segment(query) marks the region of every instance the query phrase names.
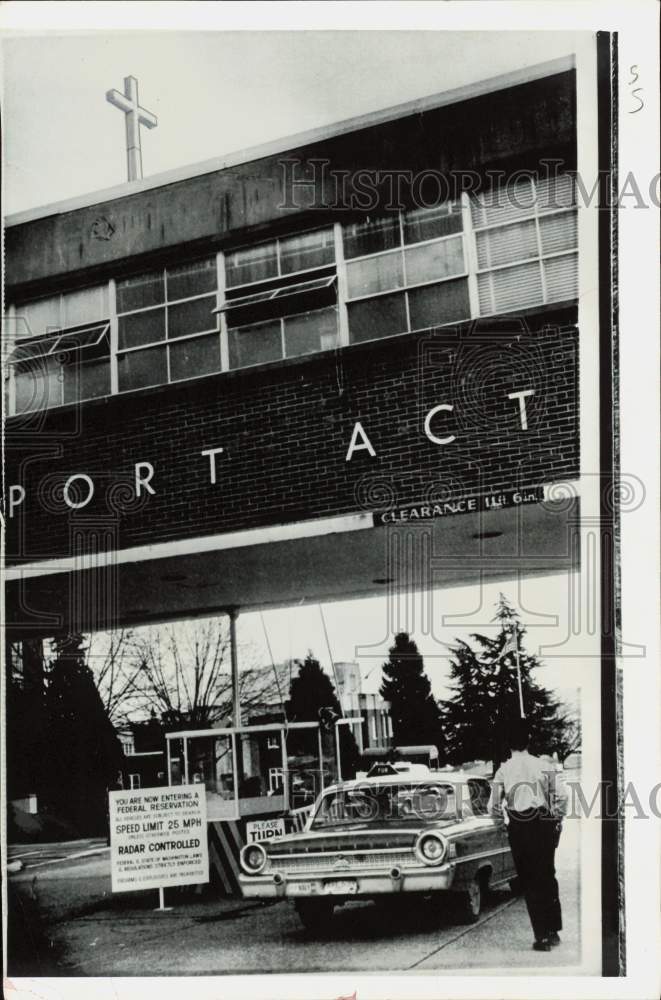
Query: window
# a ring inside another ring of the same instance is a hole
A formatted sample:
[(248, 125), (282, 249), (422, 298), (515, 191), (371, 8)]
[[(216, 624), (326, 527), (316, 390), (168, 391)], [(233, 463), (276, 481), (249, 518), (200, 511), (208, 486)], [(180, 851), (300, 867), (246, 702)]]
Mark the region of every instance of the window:
[(494, 189), (471, 199), (471, 215), (475, 236), (479, 309), (481, 316), (574, 298), (577, 294), (577, 216), (575, 208), (573, 180), (566, 174), (535, 182), (527, 178), (521, 180), (512, 190)]
[(334, 233), (332, 227), (277, 240), (255, 247), (233, 251), (225, 256), (225, 271), (228, 294), (219, 311), (224, 314), (227, 326), (229, 367), (233, 369), (332, 349), (339, 345)]
[(40, 299), (16, 306), (8, 333), (15, 345), (7, 358), (13, 374), (14, 412), (20, 413), (107, 395), (110, 391), (110, 330), (108, 286), (104, 285)]
[(108, 319), (109, 315), (108, 294), (108, 285), (102, 285), (39, 299), (16, 306), (15, 331), (15, 341), (47, 337), (51, 334), (72, 327), (78, 327)]
[(344, 231), (348, 297), (349, 337), (352, 343), (381, 338), (471, 318), (461, 205), (454, 203), (428, 209), (421, 208), (350, 225)]
[(140, 789), (141, 785), (141, 779), (139, 774), (129, 774), (129, 780), (130, 784), (129, 785), (130, 789)]
[(216, 257), (168, 267), (162, 270), (126, 279), (117, 283), (118, 388), (120, 392), (179, 380), (220, 371), (220, 340), (216, 313), (217, 268)]
[(133, 755), (135, 752), (134, 736), (127, 736), (121, 738), (122, 749), (125, 755)]
[(375, 340), (510, 311), (577, 298), (577, 215), (573, 180), (565, 174), (536, 181), (523, 177), (514, 188), (498, 188), (433, 208), (418, 208), (280, 237), (199, 260), (175, 262), (153, 271), (12, 306), (5, 327), (10, 412), (21, 413), (192, 378), (327, 351), (339, 346)]
[(273, 795), (278, 794), (282, 794), (284, 783), (284, 770), (279, 767), (270, 767), (268, 774), (268, 794)]
[(469, 779), (468, 784), (469, 793), (472, 810), (475, 816), (487, 815), (490, 792), (490, 787), (487, 779)]
[(330, 791), (321, 798), (310, 828), (314, 831), (343, 827), (349, 825), (373, 823), (378, 826), (419, 826), (421, 821), (436, 821), (457, 818), (455, 790), (451, 784), (438, 784), (433, 782), (365, 786), (353, 789), (349, 788)]
[(334, 234), (331, 227), (324, 229), (276, 240), (251, 247), (238, 249), (227, 254), (225, 258), (225, 279), (227, 289), (314, 269), (335, 263)]

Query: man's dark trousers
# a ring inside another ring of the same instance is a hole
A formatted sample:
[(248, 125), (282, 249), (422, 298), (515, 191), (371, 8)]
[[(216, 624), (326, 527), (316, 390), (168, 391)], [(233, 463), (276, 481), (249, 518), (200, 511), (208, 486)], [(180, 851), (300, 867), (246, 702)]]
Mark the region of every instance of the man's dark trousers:
[(556, 826), (553, 818), (545, 809), (532, 809), (522, 812), (509, 811), (508, 835), (514, 863), (528, 909), (535, 939), (540, 940), (562, 929), (561, 909), (554, 860), (556, 841)]

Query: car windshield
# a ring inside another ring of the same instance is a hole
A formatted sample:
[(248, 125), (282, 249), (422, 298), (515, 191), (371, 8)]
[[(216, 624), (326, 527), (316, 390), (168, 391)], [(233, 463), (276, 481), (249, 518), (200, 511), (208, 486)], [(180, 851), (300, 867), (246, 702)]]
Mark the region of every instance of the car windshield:
[(350, 826), (414, 825), (434, 821), (456, 819), (456, 804), (455, 791), (452, 785), (432, 782), (423, 784), (402, 783), (363, 785), (329, 791), (322, 797), (311, 825), (311, 830), (318, 830)]

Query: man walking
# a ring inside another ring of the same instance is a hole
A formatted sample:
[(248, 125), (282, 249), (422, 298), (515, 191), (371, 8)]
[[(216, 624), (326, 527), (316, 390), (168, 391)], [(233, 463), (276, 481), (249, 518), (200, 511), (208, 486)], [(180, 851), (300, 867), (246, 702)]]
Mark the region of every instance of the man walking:
[(511, 758), (499, 767), (494, 777), (488, 811), (494, 816), (502, 816), (504, 802), (508, 823), (507, 830), (514, 863), (522, 888), (534, 934), (533, 948), (538, 951), (547, 951), (560, 944), (559, 931), (562, 927), (561, 909), (555, 872), (554, 856), (559, 837), (559, 828), (567, 807), (567, 795), (562, 775), (546, 763), (528, 752), (530, 729), (526, 719), (519, 719), (512, 725), (510, 736)]

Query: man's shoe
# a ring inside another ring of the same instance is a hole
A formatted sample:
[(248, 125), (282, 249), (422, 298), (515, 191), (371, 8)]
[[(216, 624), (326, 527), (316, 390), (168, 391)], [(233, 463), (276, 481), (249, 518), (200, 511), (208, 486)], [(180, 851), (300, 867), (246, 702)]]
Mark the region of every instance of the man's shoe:
[(536, 951), (547, 952), (551, 952), (551, 946), (547, 938), (535, 940), (532, 947)]
[(561, 944), (561, 940), (557, 932), (552, 932), (548, 935), (547, 940), (551, 947), (556, 947)]

